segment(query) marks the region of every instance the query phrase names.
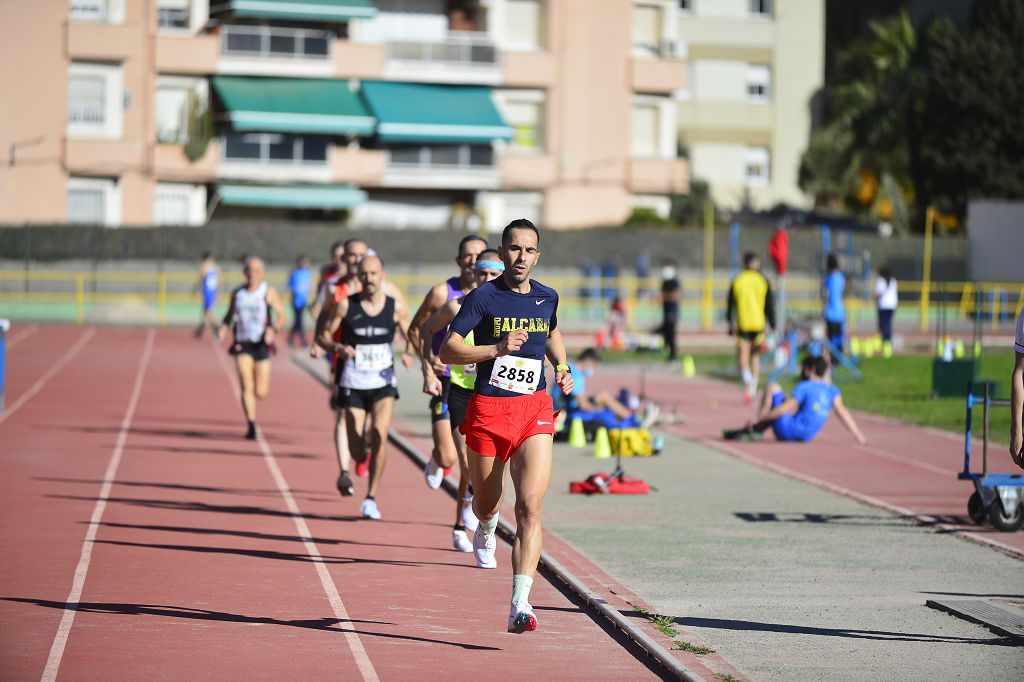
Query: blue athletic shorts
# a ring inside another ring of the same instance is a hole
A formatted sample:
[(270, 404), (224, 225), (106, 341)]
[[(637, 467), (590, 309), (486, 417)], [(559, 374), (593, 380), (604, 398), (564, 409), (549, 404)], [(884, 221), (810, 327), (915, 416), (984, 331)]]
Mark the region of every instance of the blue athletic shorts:
[[(775, 420), (772, 424), (773, 431), (777, 440), (785, 442), (792, 441), (800, 441), (805, 440), (801, 435), (794, 422), (794, 415), (790, 414), (785, 414)], [(772, 409), (782, 404), (786, 398), (784, 391), (776, 391), (772, 396)]]
[(214, 306), (216, 302), (217, 296), (217, 291), (203, 290), (203, 301), (204, 311), (210, 311)]

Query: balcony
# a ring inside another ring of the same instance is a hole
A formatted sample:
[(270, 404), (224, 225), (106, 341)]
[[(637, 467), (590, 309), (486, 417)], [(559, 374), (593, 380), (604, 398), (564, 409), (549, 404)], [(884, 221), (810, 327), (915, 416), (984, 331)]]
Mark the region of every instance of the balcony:
[(220, 29), (220, 58), (216, 72), (226, 74), (257, 73), (261, 75), (304, 76), (333, 76), (331, 47), (335, 37), (332, 32), (314, 29), (235, 25), (226, 25)]
[(548, 155), (540, 155), (504, 154), (500, 160), (500, 173), (503, 189), (544, 189), (556, 183), (557, 165), (554, 158)]
[(385, 77), (389, 79), (436, 82), (496, 84), (501, 82), (500, 52), (487, 34), (482, 32), (451, 31), (442, 39), (393, 38), (384, 40), (385, 56)]
[(139, 48), (139, 31), (133, 26), (121, 24), (86, 22), (70, 22), (67, 27), (67, 47), (68, 57), (77, 60), (89, 60), (122, 61), (137, 56)]
[(159, 34), (156, 38), (156, 63), (158, 72), (187, 75), (208, 75), (216, 71), (218, 58), (218, 36), (211, 34), (200, 34), (192, 36)]
[(330, 145), (328, 138), (319, 136), (304, 136), (264, 133), (228, 133), (220, 139), (221, 157), (217, 172), (218, 178), (270, 182), (329, 182), (331, 178), (331, 167), (328, 161)]
[(154, 169), (156, 177), (162, 181), (197, 183), (203, 183), (211, 181), (216, 177), (220, 155), (218, 141), (211, 141), (202, 157), (194, 162), (189, 161), (181, 144), (156, 144), (154, 152)]
[(674, 57), (657, 59), (641, 58), (632, 58), (630, 71), (633, 91), (637, 92), (655, 94), (670, 94), (687, 86), (687, 80), (688, 70), (686, 61)]
[(629, 189), (635, 193), (663, 194), (684, 193), (689, 191), (689, 170), (687, 162), (683, 159), (629, 159), (628, 182)]
[(386, 168), (381, 185), (388, 187), (455, 189), (497, 189), (500, 185), (500, 176), (492, 147), (488, 145), (457, 144), (453, 145), (430, 145), (418, 146), (412, 145), (392, 146), (385, 150), (387, 155)]
[(328, 153), (332, 182), (350, 183), (355, 185), (375, 187), (380, 185), (387, 163), (387, 154), (382, 150), (365, 149), (340, 146), (333, 146)]

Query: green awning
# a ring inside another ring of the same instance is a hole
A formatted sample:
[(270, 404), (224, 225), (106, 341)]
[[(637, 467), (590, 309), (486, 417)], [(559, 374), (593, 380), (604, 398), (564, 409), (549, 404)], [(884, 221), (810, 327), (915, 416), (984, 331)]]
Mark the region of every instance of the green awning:
[(220, 197), (220, 203), (224, 205), (273, 207), (282, 208), (341, 209), (364, 203), (367, 197), (365, 192), (352, 185), (259, 186), (255, 185), (219, 185), (217, 190)]
[(513, 131), (504, 120), (492, 100), (490, 87), (363, 81), (361, 88), (362, 95), (372, 113), (378, 120), (378, 136), (384, 142), (471, 143), (486, 143), (498, 139), (511, 139)]
[(214, 1), (211, 12), (229, 10), (237, 16), (267, 19), (279, 19), (301, 21), (346, 22), (353, 19), (366, 19), (374, 17), (378, 11), (370, 0), (228, 0), (220, 2)]
[(375, 120), (368, 112), (361, 99), (350, 90), (346, 81), (323, 79), (237, 77), (232, 76), (215, 76), (210, 80), (225, 109), (227, 118), (235, 131), (248, 131), (370, 136), (373, 132)]

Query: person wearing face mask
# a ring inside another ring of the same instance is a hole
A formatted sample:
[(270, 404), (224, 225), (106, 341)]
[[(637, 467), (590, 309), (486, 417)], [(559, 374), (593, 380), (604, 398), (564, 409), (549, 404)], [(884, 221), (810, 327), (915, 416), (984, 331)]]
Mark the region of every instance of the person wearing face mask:
[(568, 364), (573, 380), (573, 390), (568, 396), (561, 396), (559, 392), (551, 391), (556, 410), (564, 410), (567, 421), (579, 417), (584, 424), (591, 424), (597, 427), (603, 426), (607, 428), (630, 428), (650, 425), (637, 412), (640, 400), (624, 391), (618, 397), (606, 391), (589, 393), (586, 388), (587, 379), (593, 375), (600, 361), (600, 356), (595, 348), (587, 348), (581, 352), (575, 361)]
[(676, 264), (672, 259), (664, 259), (662, 265), (661, 274), (662, 282), (661, 287), (662, 321), (660, 330), (669, 353), (667, 358), (670, 363), (677, 360), (676, 341), (676, 333), (678, 321), (679, 302), (681, 297), (681, 284), (677, 277)]

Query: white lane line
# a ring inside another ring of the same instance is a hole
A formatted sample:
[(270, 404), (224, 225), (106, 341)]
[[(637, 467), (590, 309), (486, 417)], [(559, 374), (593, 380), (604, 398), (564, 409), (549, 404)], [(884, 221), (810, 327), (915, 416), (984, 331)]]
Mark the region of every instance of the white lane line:
[(26, 338), (36, 332), (39, 328), (35, 325), (30, 325), (30, 326), (10, 336), (7, 340), (6, 347), (9, 350)]
[[(336, 618), (340, 621), (339, 625), (353, 656), (364, 681), (369, 682), (378, 682), (379, 678), (358, 635), (354, 630), (349, 615), (338, 590), (317, 547), (312, 534), (295, 500), (284, 476), (269, 445), (260, 432), (257, 441), (265, 462), (283, 498), (308, 555), (316, 568), (321, 584)], [(229, 366), (219, 345), (215, 344), (214, 348), (218, 361), (237, 397), (239, 396), (234, 373)]]
[(90, 520), (71, 588), (41, 679), (45, 682), (52, 682), (56, 678), (82, 593), (88, 570), (95, 540), (121, 459), (123, 450), (143, 386), (145, 372), (149, 362), (155, 338), (155, 331), (151, 329), (147, 335), (143, 353), (136, 374), (133, 388), (104, 477), (97, 501)]
[(89, 328), (77, 341), (57, 362), (12, 404), (0, 415), (0, 424), (11, 416), (31, 398), (43, 388), (45, 384), (69, 362), (73, 359), (84, 346), (96, 333), (95, 328)]

